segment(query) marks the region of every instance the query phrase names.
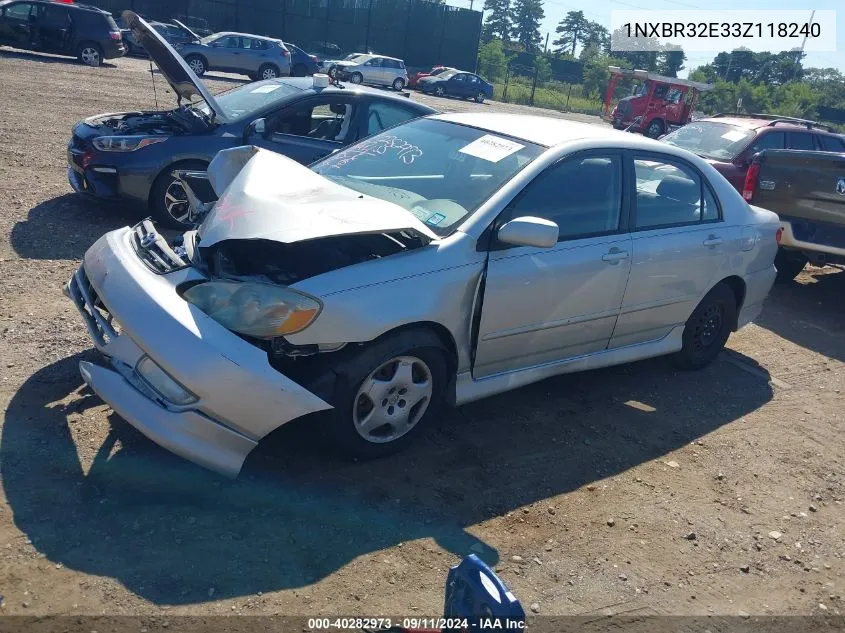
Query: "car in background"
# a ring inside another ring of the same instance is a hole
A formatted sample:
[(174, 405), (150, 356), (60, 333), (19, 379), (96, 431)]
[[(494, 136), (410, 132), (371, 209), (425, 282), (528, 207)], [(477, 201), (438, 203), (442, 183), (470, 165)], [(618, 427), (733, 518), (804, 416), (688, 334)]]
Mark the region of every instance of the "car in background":
[[(559, 375), (670, 354), (681, 369), (699, 370), (717, 359), (730, 334), (756, 318), (773, 283), (778, 216), (750, 206), (705, 160), (671, 145), (593, 125), (547, 117), (474, 112), (437, 115), (408, 121), (331, 155), (308, 167), (254, 147), (237, 147), (218, 153), (207, 172), (218, 199), (197, 228), (168, 243), (148, 220), (107, 233), (92, 246), (66, 287), (105, 363), (80, 362), (84, 382), (135, 428), (174, 453), (224, 474), (236, 477), (249, 453), (276, 428), (311, 413), (311, 428), (351, 457), (376, 458), (413, 445), (449, 404), (459, 405)], [(701, 398), (715, 398), (719, 393), (701, 378)]]
[(309, 43), (306, 48), (309, 53), (315, 55), (319, 61), (330, 59), (338, 60), (344, 57), (344, 53), (340, 46), (334, 43), (323, 41), (315, 41)]
[(291, 55), (291, 76), (298, 77), (309, 76), (319, 72), (318, 60), (315, 55), (309, 54), (299, 47), (290, 43), (284, 43)]
[(493, 96), (493, 86), (475, 74), (458, 70), (447, 70), (435, 76), (424, 77), (418, 81), (418, 88), (425, 93), (442, 97), (449, 96), (474, 99), (477, 103), (482, 103)]
[(362, 54), (348, 60), (336, 62), (334, 66), (334, 77), (342, 81), (349, 81), (355, 84), (364, 84), (390, 86), (395, 90), (400, 91), (408, 84), (408, 77), (404, 62), (400, 59), (386, 56), (370, 54)]
[(282, 154), (306, 165), (353, 142), (402, 121), (434, 112), (431, 108), (380, 90), (319, 85), (316, 78), (276, 78), (240, 86), (213, 97), (187, 64), (153, 27), (130, 12), (126, 12), (133, 32), (172, 87), (181, 105), (174, 110), (97, 115), (75, 124), (68, 147), (68, 178), (73, 190), (99, 199), (131, 203), (166, 225), (179, 227), (185, 224), (188, 212), (186, 193), (175, 173), (180, 169), (204, 169), (219, 150), (249, 143)]
[(185, 25), (195, 33), (203, 37), (211, 35), (215, 32), (204, 18), (193, 16), (181, 15), (183, 16), (175, 16), (172, 18), (174, 22), (178, 20), (180, 22)]
[[(195, 37), (176, 24), (149, 21), (149, 24), (170, 43), (174, 47), (181, 46), (195, 41)], [(130, 29), (120, 29), (127, 48), (127, 55), (133, 56), (138, 55), (146, 56), (146, 53), (141, 45), (135, 39), (132, 35)]]
[(440, 74), (449, 70), (455, 70), (454, 68), (443, 66), (434, 66), (429, 72), (421, 71), (417, 72), (410, 76), (408, 86), (410, 88), (416, 88), (419, 81), (424, 77), (441, 75)]
[(659, 140), (695, 153), (709, 161), (738, 191), (742, 191), (745, 184), (747, 172), (755, 154), (765, 149), (787, 149), (832, 152), (845, 152), (845, 142), (842, 137), (823, 125), (813, 121), (769, 114), (719, 114), (694, 121), (664, 136)]
[(98, 8), (81, 4), (35, 0), (20, 1), (14, 0), (0, 0), (0, 44), (33, 51), (73, 56), (86, 65), (97, 67), (105, 60), (123, 56), (126, 52), (120, 29), (110, 13)]
[[(281, 40), (257, 35), (233, 32), (222, 32), (201, 38), (196, 36), (194, 41), (174, 48), (182, 55), (193, 72), (200, 77), (210, 70), (244, 74), (254, 80), (289, 76), (291, 72), (291, 53)], [(176, 21), (176, 24), (190, 31), (185, 25)]]

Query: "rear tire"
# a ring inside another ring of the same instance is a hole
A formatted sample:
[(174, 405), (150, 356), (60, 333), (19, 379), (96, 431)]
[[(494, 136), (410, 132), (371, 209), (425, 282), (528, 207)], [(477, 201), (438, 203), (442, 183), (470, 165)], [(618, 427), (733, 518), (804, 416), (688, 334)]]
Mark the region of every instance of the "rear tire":
[(396, 91), (402, 91), (405, 86), (405, 81), (401, 78), (397, 78), (393, 81), (392, 85), (392, 88)]
[(180, 170), (205, 170), (209, 166), (201, 161), (185, 161), (168, 166), (156, 179), (150, 191), (149, 202), (149, 207), (151, 214), (160, 225), (170, 228), (185, 230), (191, 228), (191, 224), (186, 222), (188, 211), (187, 196), (181, 184), (172, 172)]
[(804, 268), (807, 262), (807, 258), (802, 253), (781, 248), (779, 248), (775, 258), (775, 266), (777, 270), (776, 283), (782, 284), (792, 282)]
[(699, 304), (686, 322), (683, 337), (683, 347), (675, 356), (675, 364), (682, 369), (700, 369), (711, 363), (722, 350), (736, 322), (737, 316), (736, 299), (732, 290), (725, 284), (720, 282), (712, 288)]
[(280, 77), (280, 71), (278, 67), (272, 64), (264, 64), (259, 68), (258, 73), (258, 79), (263, 80), (274, 79)]
[(77, 48), (77, 59), (84, 64), (93, 67), (100, 67), (103, 61), (103, 52), (101, 48), (98, 44), (91, 42), (84, 42)]
[[(394, 453), (408, 446), (437, 415), (444, 401), (449, 372), (447, 353), (436, 334), (425, 329), (392, 334), (365, 347), (356, 355), (334, 367), (332, 371), (337, 375), (333, 394), (327, 399), (335, 408), (326, 413), (324, 430), (326, 437), (337, 451), (349, 457), (363, 459), (379, 458)], [(403, 363), (408, 379), (400, 378), (399, 367)], [(378, 393), (367, 389), (366, 384), (376, 385)], [(381, 426), (376, 426), (383, 420), (388, 420)]]
[(185, 60), (187, 64), (198, 77), (202, 77), (204, 75), (208, 68), (206, 60), (200, 55), (193, 54), (187, 56)]

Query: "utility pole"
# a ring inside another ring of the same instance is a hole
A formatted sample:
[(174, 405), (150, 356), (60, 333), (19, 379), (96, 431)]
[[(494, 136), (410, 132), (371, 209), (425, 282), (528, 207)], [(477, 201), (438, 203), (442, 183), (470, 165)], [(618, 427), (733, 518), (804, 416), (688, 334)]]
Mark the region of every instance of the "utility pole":
[[(793, 81), (795, 80), (800, 62), (807, 40), (806, 34), (802, 42), (800, 49), (797, 53), (793, 71), (792, 80)], [(812, 26), (814, 18), (815, 10), (812, 10), (811, 13), (808, 29)]]
[(548, 52), (548, 46), (550, 33), (548, 31), (546, 37), (545, 41), (544, 50), (543, 49), (544, 54)]

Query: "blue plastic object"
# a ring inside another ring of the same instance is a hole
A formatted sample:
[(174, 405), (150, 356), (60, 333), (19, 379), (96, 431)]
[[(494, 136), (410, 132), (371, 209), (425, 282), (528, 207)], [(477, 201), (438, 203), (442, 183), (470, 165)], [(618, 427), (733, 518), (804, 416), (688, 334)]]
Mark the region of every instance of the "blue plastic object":
[(498, 576), (475, 554), (471, 554), (449, 571), (446, 584), (444, 611), (444, 619), (466, 619), (475, 627), (491, 628), (491, 622), (498, 622), (497, 630), (520, 630), (524, 628), (525, 614), (522, 606)]

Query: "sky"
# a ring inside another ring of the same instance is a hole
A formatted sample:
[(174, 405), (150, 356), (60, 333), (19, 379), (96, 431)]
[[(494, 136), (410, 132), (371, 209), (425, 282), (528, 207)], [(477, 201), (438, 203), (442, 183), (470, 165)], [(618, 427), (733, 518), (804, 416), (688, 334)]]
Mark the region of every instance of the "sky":
[[(546, 33), (550, 33), (549, 43), (556, 39), (555, 28), (567, 12), (573, 10), (583, 10), (586, 18), (598, 22), (609, 29), (611, 11), (643, 9), (652, 11), (659, 10), (705, 9), (712, 11), (734, 9), (758, 9), (762, 11), (783, 10), (806, 10), (809, 20), (810, 10), (835, 9), (845, 7), (841, 0), (815, 0), (812, 6), (803, 5), (803, 2), (790, 2), (782, 0), (743, 0), (741, 4), (733, 0), (592, 0), (588, 3), (577, 0), (543, 0), (546, 17), (540, 28), (545, 41)], [(845, 73), (845, 10), (838, 11), (836, 29), (836, 52), (808, 53), (804, 61), (804, 67), (834, 67)], [(715, 49), (712, 53), (704, 52), (687, 53), (685, 68), (678, 75), (685, 78), (690, 70), (711, 61), (719, 51)], [(480, 9), (483, 5), (484, 0), (446, 0), (447, 4), (468, 8)]]

